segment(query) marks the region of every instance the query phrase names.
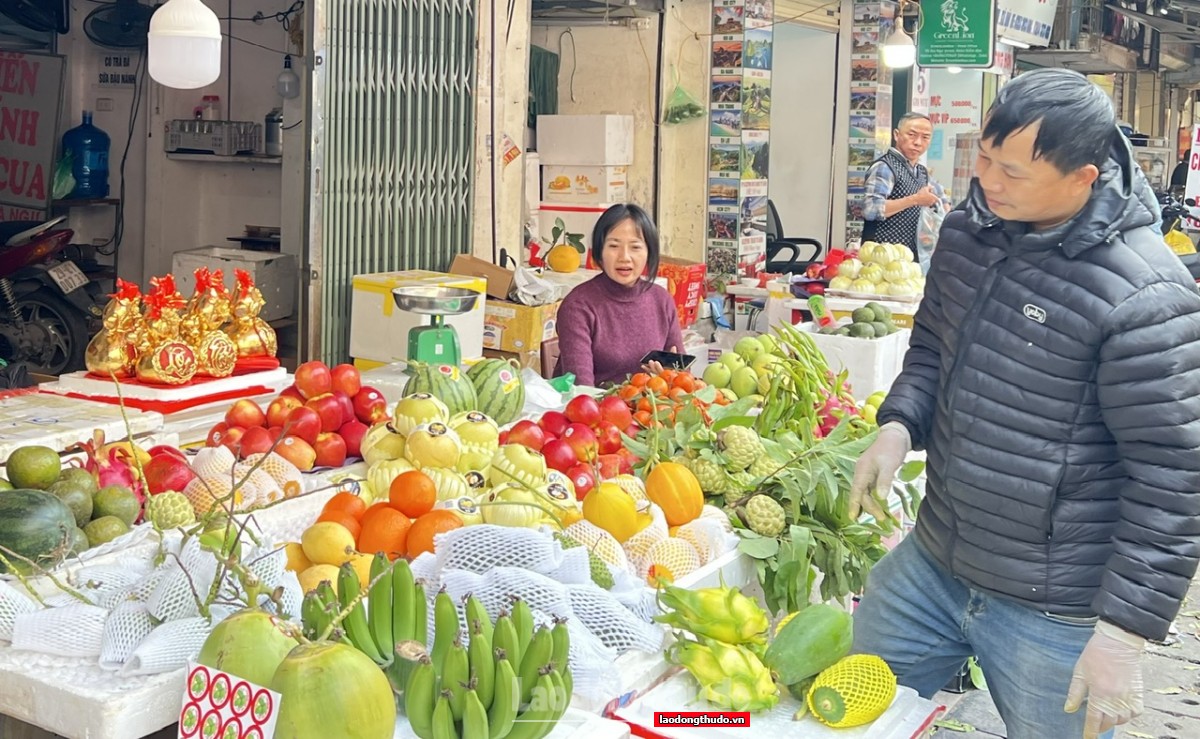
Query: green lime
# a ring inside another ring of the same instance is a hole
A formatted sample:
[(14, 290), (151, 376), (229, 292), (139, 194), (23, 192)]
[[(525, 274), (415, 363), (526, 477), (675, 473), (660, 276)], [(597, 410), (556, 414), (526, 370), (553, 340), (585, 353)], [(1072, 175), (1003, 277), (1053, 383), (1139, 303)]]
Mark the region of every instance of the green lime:
[(92, 494), (85, 488), (81, 488), (71, 481), (61, 479), (49, 487), (46, 492), (53, 494), (61, 500), (73, 513), (77, 526), (82, 526), (92, 519), (94, 506)]
[(8, 478), (14, 487), (44, 490), (59, 479), (61, 468), (61, 459), (54, 449), (43, 446), (20, 447), (11, 453), (6, 463), (6, 470)]
[(94, 497), (94, 509), (92, 515), (96, 518), (108, 516), (114, 516), (120, 519), (128, 526), (132, 525), (141, 512), (141, 505), (133, 491), (122, 485), (111, 485), (99, 490)]
[(107, 515), (95, 519), (82, 528), (90, 545), (94, 547), (111, 541), (129, 531), (129, 526), (121, 519), (115, 516)]
[(11, 490), (15, 487), (6, 478), (0, 477), (0, 491), (5, 490)]
[(100, 489), (95, 475), (87, 470), (79, 467), (69, 466), (62, 470), (58, 481), (59, 483), (70, 482), (73, 486), (87, 491), (90, 495), (94, 495)]
[(91, 544), (87, 534), (81, 528), (77, 527), (69, 533), (69, 550), (71, 554), (78, 554), (90, 548)]

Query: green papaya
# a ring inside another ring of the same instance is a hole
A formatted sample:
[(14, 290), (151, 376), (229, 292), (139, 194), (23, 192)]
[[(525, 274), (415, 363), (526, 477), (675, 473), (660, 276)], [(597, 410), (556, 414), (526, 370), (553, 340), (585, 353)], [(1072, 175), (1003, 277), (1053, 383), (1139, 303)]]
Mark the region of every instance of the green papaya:
[(813, 604), (800, 611), (781, 628), (766, 650), (763, 663), (777, 675), (777, 682), (790, 686), (813, 677), (849, 653), (853, 636), (851, 615), (842, 608), (826, 604)]

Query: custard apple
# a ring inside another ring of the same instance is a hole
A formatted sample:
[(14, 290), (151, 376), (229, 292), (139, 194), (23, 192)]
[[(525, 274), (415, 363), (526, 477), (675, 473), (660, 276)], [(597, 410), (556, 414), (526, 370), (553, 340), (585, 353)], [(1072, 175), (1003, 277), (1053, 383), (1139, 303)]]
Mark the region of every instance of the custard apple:
[(150, 497), (147, 502), (147, 517), (156, 529), (165, 530), (188, 525), (196, 521), (194, 508), (188, 498), (182, 492), (168, 491)]
[(696, 477), (700, 484), (701, 490), (707, 493), (723, 493), (726, 486), (726, 476), (724, 471), (717, 463), (708, 459), (698, 458), (690, 461), (689, 468)]
[(781, 469), (784, 465), (772, 459), (764, 454), (755, 459), (748, 469), (748, 473), (757, 479), (765, 478), (773, 475)]
[(679, 454), (671, 458), (669, 461), (680, 465), (690, 470), (691, 470), (691, 464), (694, 459), (683, 454)]
[(767, 495), (760, 494), (752, 496), (745, 504), (742, 517), (747, 526), (754, 532), (767, 537), (774, 537), (780, 535), (786, 526), (785, 511), (779, 502)]
[(728, 462), (728, 468), (732, 471), (741, 471), (746, 469), (757, 459), (765, 454), (762, 443), (757, 433), (751, 428), (740, 426), (730, 426), (719, 433), (719, 444)]

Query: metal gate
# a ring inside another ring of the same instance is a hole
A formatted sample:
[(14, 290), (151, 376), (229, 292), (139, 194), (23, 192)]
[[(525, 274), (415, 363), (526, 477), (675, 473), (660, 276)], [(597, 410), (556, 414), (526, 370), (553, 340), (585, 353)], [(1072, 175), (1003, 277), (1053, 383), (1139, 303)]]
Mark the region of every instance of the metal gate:
[(319, 324), (319, 358), (331, 363), (345, 361), (348, 349), (352, 279), (355, 274), (411, 269), (443, 269), (470, 244), (473, 176), (477, 13), (474, 0), (326, 0), (324, 4), (324, 66), (321, 88), (313, 96), (320, 101), (324, 138), (323, 155), (313, 156), (319, 204), (310, 215), (310, 259), (314, 272), (309, 316)]

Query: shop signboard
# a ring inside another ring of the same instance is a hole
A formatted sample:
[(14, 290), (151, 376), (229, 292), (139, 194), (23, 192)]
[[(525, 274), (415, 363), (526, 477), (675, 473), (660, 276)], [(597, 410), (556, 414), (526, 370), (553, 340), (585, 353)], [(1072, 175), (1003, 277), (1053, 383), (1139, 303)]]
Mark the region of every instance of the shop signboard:
[(917, 46), (917, 63), (923, 67), (990, 67), (993, 63), (995, 34), (995, 0), (943, 0), (937, 5), (929, 3), (929, 7), (922, 10), (922, 22), (918, 31)]
[(997, 0), (998, 11), (997, 22), (997, 33), (1001, 37), (1034, 46), (1049, 46), (1057, 5), (1056, 0)]
[[(1200, 125), (1195, 125), (1192, 130), (1191, 143), (1188, 164), (1188, 174), (1185, 187), (1185, 200), (1195, 200), (1200, 199)], [(1185, 216), (1183, 220), (1186, 229), (1192, 231), (1200, 231), (1200, 220)]]
[(58, 125), (61, 106), (65, 57), (55, 55), (14, 52), (0, 52), (0, 207), (0, 213), (46, 210), (51, 198)]

